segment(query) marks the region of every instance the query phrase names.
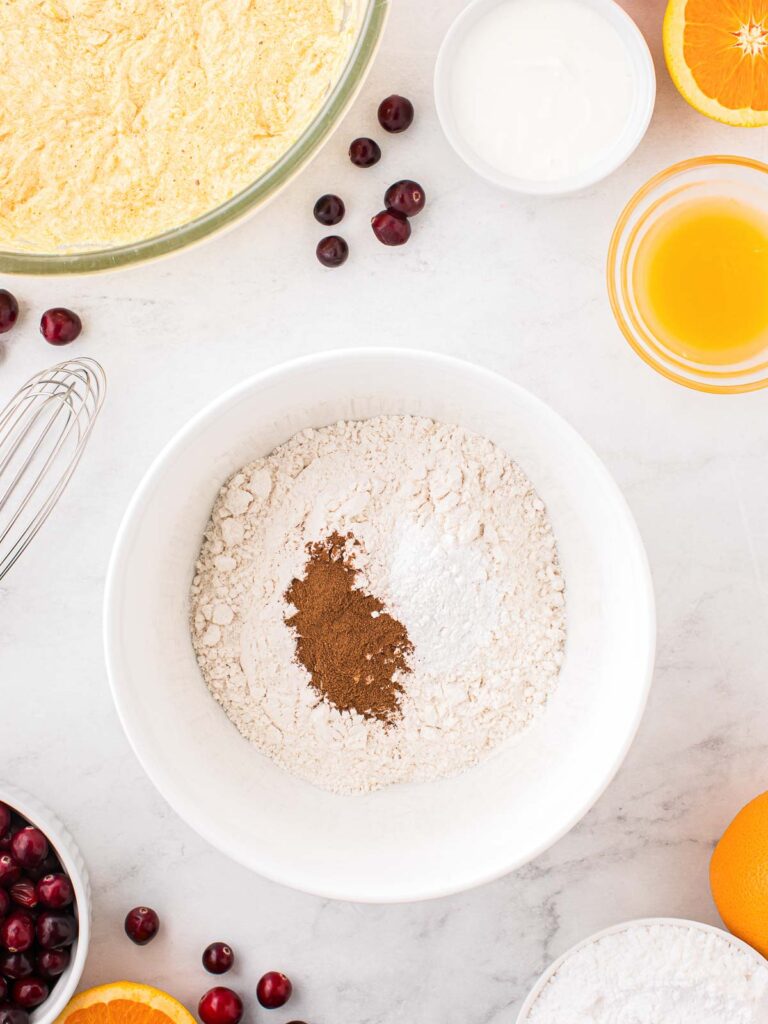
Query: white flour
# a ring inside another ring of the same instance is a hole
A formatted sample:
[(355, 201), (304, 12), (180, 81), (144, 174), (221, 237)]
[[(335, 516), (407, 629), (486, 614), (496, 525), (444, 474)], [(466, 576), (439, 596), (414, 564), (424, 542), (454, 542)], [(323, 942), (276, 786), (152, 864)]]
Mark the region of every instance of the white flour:
[(768, 1019), (768, 963), (761, 967), (758, 955), (750, 955), (724, 935), (684, 924), (634, 925), (589, 944), (567, 959), (539, 995), (524, 1024), (765, 1024)]
[[(305, 431), (235, 475), (221, 490), (207, 528), (192, 589), (192, 637), (206, 684), (239, 730), (264, 753), (295, 775), (334, 791), (363, 792), (398, 782), (428, 780), (464, 770), (529, 723), (551, 695), (562, 660), (565, 635), (564, 584), (559, 570), (555, 540), (542, 502), (521, 470), (493, 443), (459, 428), (412, 417), (382, 417)], [(295, 635), (284, 623), (294, 610), (283, 598), (293, 579), (304, 577), (308, 544), (326, 539), (333, 532), (354, 534), (357, 584), (384, 603), (385, 609), (405, 626), (414, 647), (398, 722), (390, 726), (320, 701), (295, 653)]]

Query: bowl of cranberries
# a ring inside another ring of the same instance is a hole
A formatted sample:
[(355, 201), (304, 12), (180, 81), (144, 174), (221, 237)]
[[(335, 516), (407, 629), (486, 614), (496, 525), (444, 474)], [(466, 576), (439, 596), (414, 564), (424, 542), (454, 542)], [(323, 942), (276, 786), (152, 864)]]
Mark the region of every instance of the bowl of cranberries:
[(81, 856), (69, 834), (55, 815), (25, 793), (0, 783), (0, 1024), (51, 1024), (66, 1006), (80, 980), (86, 959), (90, 927), (90, 891), (86, 869)]

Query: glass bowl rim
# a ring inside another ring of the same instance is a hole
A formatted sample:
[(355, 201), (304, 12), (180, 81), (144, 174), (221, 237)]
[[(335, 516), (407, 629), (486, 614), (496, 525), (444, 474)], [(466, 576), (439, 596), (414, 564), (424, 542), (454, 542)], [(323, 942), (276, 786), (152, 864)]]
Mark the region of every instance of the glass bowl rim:
[(86, 274), (110, 271), (157, 259), (210, 238), (233, 226), (277, 195), (303, 168), (337, 127), (361, 88), (380, 44), (389, 9), (390, 0), (365, 0), (358, 34), (340, 77), (313, 119), (294, 143), (271, 168), (229, 199), (187, 223), (140, 241), (74, 252), (42, 253), (0, 249), (0, 273), (39, 276)]
[[(624, 312), (621, 300), (629, 292), (622, 271), (623, 261), (621, 257), (629, 224), (646, 199), (661, 186), (670, 184), (675, 178), (705, 167), (730, 166), (759, 172), (762, 176), (768, 174), (768, 164), (750, 157), (734, 155), (705, 155), (679, 161), (656, 173), (632, 195), (622, 210), (612, 234), (608, 252), (606, 271), (609, 300), (615, 320), (626, 340), (638, 356), (655, 371), (671, 381), (697, 391), (718, 394), (735, 394), (756, 391), (768, 387), (768, 362), (757, 364), (752, 370), (765, 372), (759, 378), (738, 382), (728, 380), (739, 373), (726, 365), (705, 374), (712, 380), (700, 380), (675, 371), (659, 359), (639, 341)], [(636, 233), (644, 222), (653, 215), (663, 196), (646, 211), (641, 214), (631, 233)]]

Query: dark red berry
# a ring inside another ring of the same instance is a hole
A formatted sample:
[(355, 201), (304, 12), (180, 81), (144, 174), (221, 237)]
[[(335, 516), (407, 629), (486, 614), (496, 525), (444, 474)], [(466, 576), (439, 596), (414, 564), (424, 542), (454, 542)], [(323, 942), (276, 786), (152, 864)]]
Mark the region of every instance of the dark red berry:
[(0, 887), (8, 888), (19, 880), (21, 876), (21, 869), (9, 853), (5, 853), (0, 856)]
[(314, 217), (321, 224), (325, 226), (332, 226), (340, 223), (345, 214), (345, 205), (338, 195), (327, 194), (320, 197), (316, 202), (314, 208)]
[(230, 946), (222, 942), (213, 942), (203, 951), (202, 962), (205, 969), (210, 973), (219, 975), (225, 973), (230, 970), (234, 963), (234, 954)]
[(397, 246), (405, 244), (411, 236), (411, 227), (407, 218), (403, 214), (392, 211), (386, 210), (376, 215), (371, 222), (373, 231), (377, 239), (383, 244), (389, 246)]
[(414, 106), (407, 98), (397, 95), (391, 95), (382, 101), (378, 109), (378, 118), (382, 128), (391, 133), (400, 133), (409, 128), (414, 118)]
[(279, 972), (271, 971), (262, 976), (257, 985), (257, 999), (263, 1007), (272, 1009), (281, 1007), (288, 1001), (292, 993), (292, 985), (289, 979), (283, 974)]
[[(0, 802), (0, 835), (5, 835), (9, 830), (11, 822), (11, 809), (4, 803)], [(1, 291), (0, 295), (3, 294)]]
[(144, 945), (150, 942), (156, 935), (160, 926), (159, 917), (155, 911), (147, 907), (135, 907), (127, 914), (124, 925), (126, 934), (136, 945)]
[(17, 864), (25, 869), (38, 867), (49, 853), (49, 844), (44, 834), (34, 826), (26, 826), (15, 833), (11, 840), (10, 853)]
[(30, 909), (37, 905), (38, 900), (34, 883), (28, 879), (22, 879), (10, 888), (9, 893), (12, 900), (17, 904), (23, 907)]
[(31, 976), (34, 972), (34, 966), (32, 958), (26, 953), (2, 953), (0, 956), (0, 974), (6, 978), (14, 980)]
[(43, 978), (52, 979), (60, 976), (66, 969), (69, 965), (71, 958), (71, 954), (69, 949), (57, 949), (55, 950), (47, 950), (38, 954), (35, 966), (37, 974)]
[[(18, 303), (14, 296), (5, 289), (0, 289), (0, 333), (4, 333), (10, 330), (16, 322), (19, 310)], [(0, 832), (6, 830), (0, 826)], [(0, 822), (3, 820), (0, 816)]]
[(347, 242), (339, 236), (328, 236), (320, 241), (317, 246), (316, 251), (317, 258), (322, 265), (328, 268), (335, 268), (344, 264), (348, 258), (349, 250)]
[(43, 1003), (49, 994), (49, 987), (45, 981), (34, 976), (26, 979), (15, 981), (12, 990), (12, 1000), (19, 1007), (23, 1009), (32, 1009)]
[(27, 869), (26, 873), (32, 880), (37, 881), (41, 878), (47, 875), (56, 874), (62, 872), (62, 867), (57, 857), (53, 852), (49, 852), (48, 856), (37, 867)]
[(80, 317), (71, 310), (61, 307), (50, 309), (43, 314), (40, 326), (40, 330), (45, 340), (54, 345), (65, 345), (75, 340), (82, 331), (82, 323)]
[(206, 992), (199, 1001), (198, 1012), (203, 1024), (239, 1024), (243, 1014), (243, 1003), (239, 996), (229, 988), (218, 986)]
[(26, 1011), (20, 1008), (6, 1005), (7, 1006), (0, 1006), (0, 1024), (29, 1024), (29, 1016)]
[(27, 911), (19, 910), (10, 913), (0, 924), (0, 944), (11, 953), (24, 952), (32, 946), (35, 938), (35, 921)]
[(38, 916), (36, 927), (36, 936), (38, 946), (45, 950), (62, 948), (72, 946), (77, 934), (77, 928), (75, 918), (69, 915), (52, 911), (45, 911)]
[(423, 188), (413, 180), (402, 180), (391, 185), (385, 194), (385, 204), (388, 209), (400, 213), (409, 218), (415, 216), (424, 209), (426, 198)]
[(349, 156), (352, 163), (356, 166), (362, 168), (368, 168), (378, 163), (381, 158), (381, 150), (378, 144), (371, 138), (361, 137), (354, 140), (351, 144), (349, 150)]
[(7, 913), (9, 909), (11, 901), (9, 891), (5, 889), (0, 889), (0, 919), (2, 919)]
[(74, 889), (71, 881), (67, 875), (61, 873), (44, 875), (37, 883), (36, 890), (37, 898), (42, 905), (51, 909), (60, 909), (71, 904), (74, 898)]

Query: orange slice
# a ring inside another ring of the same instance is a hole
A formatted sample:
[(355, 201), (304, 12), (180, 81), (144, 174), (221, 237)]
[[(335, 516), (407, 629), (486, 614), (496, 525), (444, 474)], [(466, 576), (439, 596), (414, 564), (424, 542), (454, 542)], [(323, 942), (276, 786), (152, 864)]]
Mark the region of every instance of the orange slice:
[(162, 991), (144, 984), (121, 981), (85, 990), (73, 998), (54, 1024), (196, 1024), (195, 1019), (181, 1003)]
[(709, 117), (735, 126), (756, 127), (768, 125), (768, 0), (669, 0), (664, 23), (664, 50), (671, 77), (684, 98), (696, 109)]

